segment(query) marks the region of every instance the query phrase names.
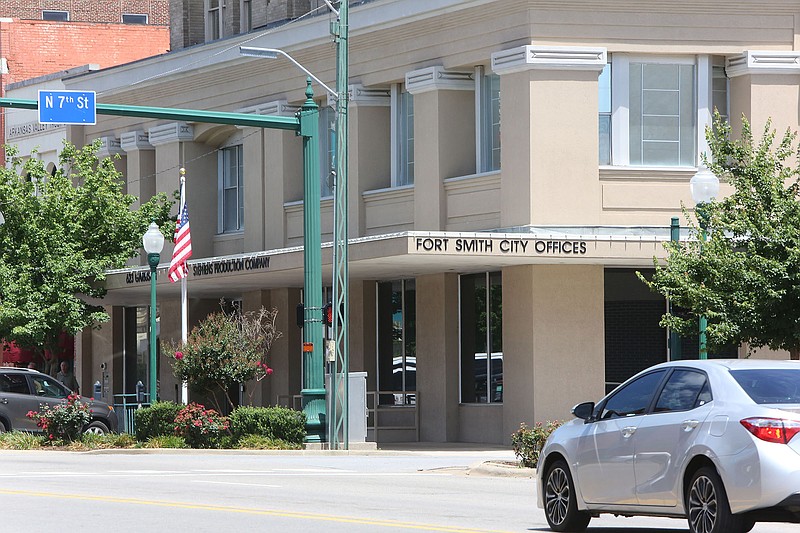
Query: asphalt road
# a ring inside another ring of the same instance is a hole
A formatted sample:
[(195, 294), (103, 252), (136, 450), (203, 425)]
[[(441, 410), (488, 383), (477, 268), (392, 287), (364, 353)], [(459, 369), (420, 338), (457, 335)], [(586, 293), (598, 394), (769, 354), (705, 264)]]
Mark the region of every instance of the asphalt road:
[[(182, 451), (178, 453), (132, 453), (16, 452), (4, 451), (0, 453), (0, 499), (3, 511), (0, 526), (1, 532), (25, 532), (99, 529), (116, 533), (136, 532), (307, 531), (346, 532), (350, 533), (427, 531), (444, 532), (509, 532), (548, 531), (543, 513), (536, 508), (534, 479), (481, 474), (473, 467), (489, 459), (509, 459), (503, 452), (432, 452), (357, 455), (233, 454)], [(683, 520), (643, 518), (628, 519), (603, 516), (592, 521), (589, 531), (608, 533), (662, 533), (688, 531)], [(760, 524), (752, 531), (762, 533), (785, 533), (799, 529), (793, 525)]]

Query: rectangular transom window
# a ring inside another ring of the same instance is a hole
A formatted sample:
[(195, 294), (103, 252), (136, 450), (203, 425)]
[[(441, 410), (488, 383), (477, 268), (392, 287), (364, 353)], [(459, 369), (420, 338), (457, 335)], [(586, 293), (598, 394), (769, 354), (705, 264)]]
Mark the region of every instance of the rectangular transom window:
[(69, 21), (69, 12), (65, 11), (60, 11), (46, 10), (42, 12), (42, 20), (51, 21)]
[(122, 14), (122, 22), (126, 24), (148, 24), (148, 16), (145, 14)]

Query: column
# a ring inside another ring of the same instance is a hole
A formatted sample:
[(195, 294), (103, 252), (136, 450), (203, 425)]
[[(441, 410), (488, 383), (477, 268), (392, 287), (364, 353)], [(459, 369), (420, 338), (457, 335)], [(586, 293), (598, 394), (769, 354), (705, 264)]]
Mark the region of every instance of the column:
[(406, 90), (414, 96), (414, 227), (418, 230), (445, 230), (447, 219), (447, 200), (443, 182), (445, 178), (467, 175), (475, 173), (475, 113), (473, 72), (448, 71), (439, 65), (406, 73)]
[(125, 173), (126, 179), (127, 193), (133, 195), (136, 199), (132, 207), (137, 208), (155, 194), (155, 151), (153, 145), (149, 142), (147, 133), (143, 129), (120, 134), (120, 147), (126, 154), (127, 167)]
[(606, 63), (606, 50), (602, 48), (574, 47), (548, 47), (527, 45), (492, 54), (492, 70), (501, 76), (501, 132), (502, 140), (501, 169), (501, 223), (503, 227), (532, 224), (598, 224), (600, 219), (600, 188), (598, 172), (598, 77)]

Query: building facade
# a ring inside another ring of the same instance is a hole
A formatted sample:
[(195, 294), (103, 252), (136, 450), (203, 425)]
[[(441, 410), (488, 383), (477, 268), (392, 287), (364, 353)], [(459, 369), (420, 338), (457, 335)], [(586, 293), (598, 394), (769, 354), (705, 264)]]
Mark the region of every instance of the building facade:
[[(367, 373), (372, 439), (504, 443), (521, 423), (567, 418), (574, 403), (596, 398), (643, 367), (669, 359), (666, 332), (657, 325), (667, 303), (637, 280), (663, 252), (671, 218), (693, 207), (688, 185), (707, 149), (704, 132), (716, 107), (738, 129), (743, 114), (758, 132), (770, 117), (778, 130), (799, 128), (800, 42), (796, 2), (708, 2), (493, 0), (377, 0), (353, 5), (350, 15), (349, 144), (350, 370)], [(179, 168), (185, 168), (194, 253), (189, 263), (189, 315), (192, 325), (219, 307), (220, 298), (246, 309), (277, 308), (281, 337), (273, 346), (269, 361), (275, 372), (268, 381), (246, 385), (247, 402), (290, 405), (302, 388), (301, 333), (295, 321), (295, 307), (303, 298), (303, 193), (301, 140), (294, 133), (256, 128), (99, 116), (97, 125), (67, 128), (67, 137), (80, 144), (100, 138), (117, 149), (128, 192), (143, 199), (177, 190)], [(239, 45), (283, 49), (328, 85), (335, 85), (335, 61), (327, 14), (320, 14), (229, 36), (131, 64), (63, 79), (67, 89), (96, 90), (99, 102), (278, 115), (295, 113), (304, 98), (305, 75), (287, 61), (241, 57)], [(106, 303), (111, 322), (78, 338), (80, 380), (91, 383), (108, 371), (106, 395), (132, 393), (137, 380), (146, 383), (149, 282), (145, 265), (109, 274)], [(329, 145), (323, 143), (320, 179), (324, 300), (330, 291), (333, 226)], [(180, 338), (179, 287), (158, 276), (159, 338)], [(179, 388), (165, 357), (159, 357), (160, 398), (179, 399)], [(322, 130), (329, 130), (334, 114), (323, 88), (315, 85)], [(682, 357), (696, 357), (696, 344), (685, 338)], [(168, 245), (161, 257), (165, 269), (172, 251)]]

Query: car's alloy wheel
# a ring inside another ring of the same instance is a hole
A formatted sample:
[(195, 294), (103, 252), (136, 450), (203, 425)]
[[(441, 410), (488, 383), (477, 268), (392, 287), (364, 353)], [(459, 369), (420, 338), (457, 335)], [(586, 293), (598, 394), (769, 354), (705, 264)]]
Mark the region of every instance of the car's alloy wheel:
[(692, 478), (686, 497), (686, 505), (689, 525), (691, 533), (742, 533), (749, 530), (752, 526), (752, 522), (746, 521), (741, 517), (732, 514), (722, 480), (714, 469), (705, 467), (698, 470)]
[(589, 514), (578, 510), (573, 483), (567, 464), (560, 460), (553, 463), (548, 469), (545, 480), (545, 490), (544, 497), (546, 518), (551, 529), (558, 532), (571, 531), (582, 531), (586, 529), (591, 518)]
[(3, 421), (0, 420), (0, 433), (5, 433), (7, 430), (6, 426), (4, 425)]
[(104, 435), (110, 432), (107, 426), (101, 422), (97, 421), (93, 421), (85, 428), (84, 433), (87, 434), (91, 434)]

